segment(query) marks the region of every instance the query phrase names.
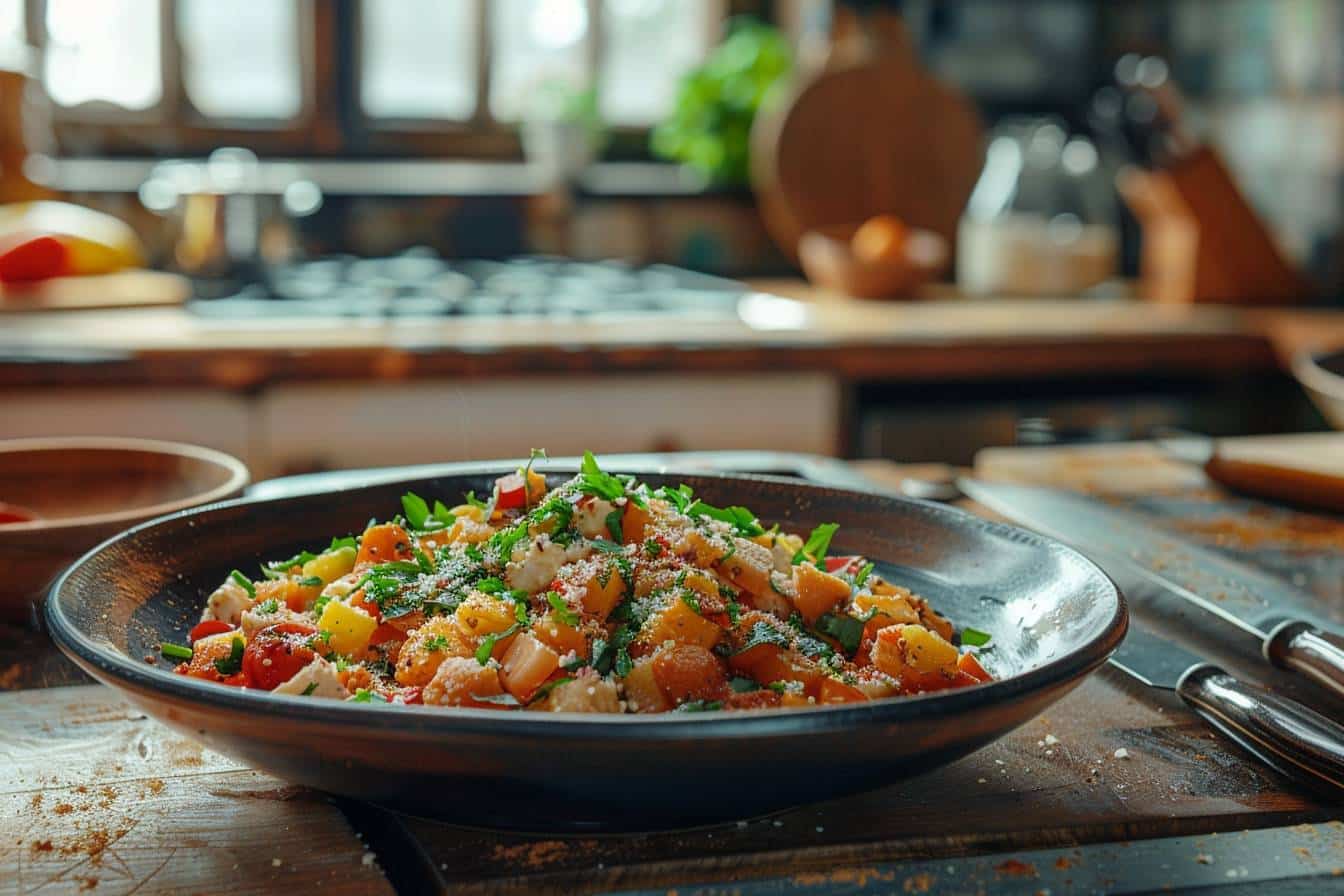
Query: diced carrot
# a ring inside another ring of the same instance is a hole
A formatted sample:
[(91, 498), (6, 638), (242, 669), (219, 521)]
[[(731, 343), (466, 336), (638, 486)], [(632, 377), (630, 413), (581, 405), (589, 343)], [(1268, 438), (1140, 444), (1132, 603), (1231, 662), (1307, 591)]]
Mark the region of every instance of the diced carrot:
[(557, 619), (554, 613), (547, 613), (535, 622), (530, 630), (534, 636), (563, 657), (572, 651), (578, 656), (586, 659), (588, 654), (588, 641), (581, 631)]
[(817, 702), (821, 704), (837, 704), (868, 701), (868, 697), (859, 689), (829, 676), (821, 679), (818, 691)]
[(667, 605), (649, 619), (641, 630), (639, 640), (648, 646), (655, 647), (667, 641), (673, 641), (680, 644), (691, 644), (706, 648), (713, 647), (722, 635), (722, 631), (714, 622), (699, 615), (683, 600), (675, 598), (668, 601)]
[(810, 625), (841, 602), (849, 597), (851, 590), (850, 583), (841, 578), (818, 569), (810, 563), (801, 563), (793, 567), (794, 581), (797, 593), (794, 599), (795, 606), (806, 622)]
[(968, 652), (962, 654), (958, 660), (957, 665), (958, 670), (974, 679), (978, 683), (987, 682), (993, 679), (979, 662), (974, 654)]
[(356, 560), (356, 565), (384, 563), (396, 560), (407, 560), (413, 558), (412, 539), (402, 526), (392, 523), (371, 526), (363, 534)]
[(648, 510), (628, 501), (622, 519), (622, 539), (625, 544), (635, 543), (644, 541), (646, 529), (651, 520), (651, 516)]
[(526, 702), (548, 677), (559, 665), (559, 654), (530, 634), (524, 633), (515, 637), (513, 643), (504, 654), (501, 663), (500, 679), (504, 688), (521, 702)]
[(279, 603), (297, 612), (303, 612), (320, 596), (321, 586), (304, 586), (292, 578), (282, 578), (255, 583), (257, 601), (262, 602), (274, 598)]
[(654, 679), (665, 697), (676, 706), (690, 700), (714, 698), (726, 688), (726, 675), (722, 662), (707, 649), (693, 645), (679, 645), (658, 651), (652, 661)]
[(610, 564), (602, 571), (595, 575), (588, 581), (583, 599), (583, 605), (585, 613), (604, 619), (610, 614), (625, 593), (627, 584), (615, 568), (615, 564)]

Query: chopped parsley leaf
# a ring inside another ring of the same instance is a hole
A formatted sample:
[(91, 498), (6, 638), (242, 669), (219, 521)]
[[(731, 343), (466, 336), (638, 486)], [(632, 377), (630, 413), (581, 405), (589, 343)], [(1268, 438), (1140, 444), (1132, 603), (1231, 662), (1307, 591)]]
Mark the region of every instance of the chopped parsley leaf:
[(363, 703), (388, 703), (387, 698), (382, 695), (366, 689), (358, 689), (355, 694), (348, 698), (346, 702)]
[(168, 658), (187, 661), (192, 660), (193, 652), (190, 647), (169, 642), (162, 642), (160, 646), (162, 655)]
[(736, 532), (748, 538), (764, 534), (765, 530), (759, 523), (755, 515), (748, 509), (738, 506), (732, 506), (725, 508), (717, 508), (697, 499), (684, 512), (691, 517), (705, 517), (730, 524)]
[(246, 592), (251, 599), (256, 600), (256, 589), (254, 584), (249, 580), (245, 574), (235, 568), (230, 574), (230, 578)]
[(522, 623), (516, 623), (501, 631), (488, 635), (483, 638), (474, 655), (479, 664), (483, 666), (488, 663), (495, 646), (499, 641), (516, 633), (524, 627)]
[(633, 668), (633, 663), (627, 650), (624, 646), (617, 649), (615, 659), (613, 666), (613, 670), (617, 676), (622, 677), (628, 676)]
[(644, 551), (649, 557), (656, 558), (661, 555), (663, 548), (659, 542), (649, 537), (644, 544)]
[(433, 519), (429, 506), (425, 500), (413, 492), (408, 492), (401, 497), (401, 502), (405, 517), (413, 529), (426, 532), (430, 526), (441, 529), (443, 524)]
[(853, 655), (861, 643), (865, 626), (864, 621), (845, 614), (824, 614), (817, 620), (816, 629), (821, 633), (835, 638), (840, 644), (843, 651), (848, 655)]
[(992, 635), (988, 633), (971, 628), (964, 628), (961, 633), (961, 644), (974, 647), (983, 647), (991, 641)]
[(692, 503), (693, 497), (693, 490), (685, 483), (678, 485), (675, 489), (665, 486), (659, 489), (655, 494), (669, 503), (679, 512), (685, 514)]
[(552, 691), (559, 686), (573, 681), (573, 677), (564, 677), (544, 683), (527, 702), (527, 706), (535, 703), (547, 696)]
[(303, 587), (319, 587), (325, 584), (321, 578), (317, 576), (308, 576), (299, 579), (298, 584)]
[(743, 693), (752, 692), (760, 689), (760, 685), (754, 680), (750, 678), (741, 676), (735, 676), (729, 682), (730, 689), (735, 693)]
[[(315, 617), (320, 619), (326, 606), (332, 600), (332, 596), (319, 596), (312, 607), (312, 612)], [(258, 609), (262, 612), (268, 614), (274, 613), (278, 611), (278, 601), (271, 599), (262, 604)]]
[(585, 451), (579, 476), (578, 489), (585, 494), (592, 495), (610, 501), (614, 501), (626, 495), (625, 483), (620, 479), (601, 470), (591, 451)]
[(487, 502), (477, 498), (473, 489), (464, 495), (464, 499), (467, 504), (482, 510), (488, 509), (489, 505)]
[(554, 591), (547, 591), (546, 598), (556, 617), (564, 624), (573, 627), (577, 626), (580, 620), (579, 615), (572, 610), (564, 600), (560, 594)]
[(717, 711), (722, 709), (722, 702), (715, 700), (696, 700), (684, 703), (677, 707), (674, 711), (687, 713)]
[(213, 665), (220, 675), (229, 676), (236, 674), (240, 671), (245, 648), (244, 638), (236, 636), (232, 639), (231, 650), (229, 656), (215, 660)]
[(681, 594), (681, 600), (688, 606), (698, 615), (702, 615), (699, 597), (695, 592), (689, 589), (684, 589)]
[(743, 646), (737, 653), (743, 653), (755, 647), (765, 644), (786, 648), (790, 647), (790, 639), (788, 635), (769, 622), (762, 620), (754, 623)]
[[(276, 613), (280, 607), (277, 598), (270, 598), (254, 606), (255, 610), (263, 614), (268, 615)], [(315, 603), (313, 611), (317, 612), (317, 607)]]
[(318, 682), (314, 681), (307, 685), (302, 693), (302, 696), (311, 696), (316, 690), (318, 686)]
[(862, 567), (854, 577), (854, 586), (861, 588), (865, 584), (875, 568), (873, 563), (869, 562)]
[(601, 552), (611, 554), (619, 554), (624, 552), (624, 547), (619, 543), (598, 538), (600, 539), (593, 539), (590, 543), (593, 548)]
[(608, 530), (612, 536), (614, 541), (619, 542), (623, 540), (622, 524), (623, 512), (620, 508), (612, 510), (606, 517), (605, 522)]
[(434, 635), (425, 641), (422, 646), (425, 652), (442, 652), (447, 650), (450, 645), (448, 639), (443, 635)]
[(835, 532), (839, 529), (839, 523), (825, 523), (816, 527), (811, 533), (801, 549), (794, 554), (791, 562), (795, 565), (810, 559), (819, 567), (824, 568), (824, 560)]

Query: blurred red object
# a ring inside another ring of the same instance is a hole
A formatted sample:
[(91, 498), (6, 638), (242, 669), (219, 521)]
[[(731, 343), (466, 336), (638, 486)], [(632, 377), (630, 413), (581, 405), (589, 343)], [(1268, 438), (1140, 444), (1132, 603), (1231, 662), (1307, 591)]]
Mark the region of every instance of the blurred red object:
[(48, 279), (65, 273), (68, 267), (68, 249), (62, 241), (50, 235), (16, 234), (0, 240), (0, 283), (30, 282)]

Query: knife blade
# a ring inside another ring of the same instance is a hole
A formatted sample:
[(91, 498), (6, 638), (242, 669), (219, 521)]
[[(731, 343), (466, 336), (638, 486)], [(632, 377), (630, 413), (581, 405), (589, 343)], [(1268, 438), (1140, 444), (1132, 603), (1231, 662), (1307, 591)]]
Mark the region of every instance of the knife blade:
[(1190, 708), (1213, 727), (1276, 770), (1310, 784), (1326, 784), (1344, 790), (1344, 727), (1299, 703), (1243, 681), (1168, 640), (1134, 623), (1110, 663), (1150, 687), (1174, 691)]
[(1177, 537), (1157, 532), (1151, 522), (1129, 511), (1108, 506), (1076, 494), (1039, 487), (964, 478), (957, 483), (967, 496), (1004, 516), (1079, 548), (1102, 566), (1115, 580), (1141, 578), (1146, 589), (1123, 588), (1127, 595), (1154, 595), (1150, 599), (1178, 603), (1255, 640), (1264, 659), (1344, 696), (1344, 638), (1328, 631), (1311, 605), (1311, 597), (1279, 579)]

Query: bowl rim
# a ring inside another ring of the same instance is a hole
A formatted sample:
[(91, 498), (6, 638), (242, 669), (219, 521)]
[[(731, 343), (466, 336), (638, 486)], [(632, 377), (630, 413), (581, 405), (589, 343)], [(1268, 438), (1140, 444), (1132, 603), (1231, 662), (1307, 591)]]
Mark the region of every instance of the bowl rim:
[(1303, 349), (1295, 354), (1290, 364), (1292, 373), (1303, 386), (1333, 398), (1344, 399), (1344, 377), (1325, 368), (1319, 363), (1321, 358), (1328, 355), (1344, 355), (1344, 347), (1330, 349)]
[(201, 461), (223, 469), (227, 474), (226, 480), (218, 486), (180, 499), (115, 511), (52, 520), (40, 519), (0, 525), (0, 536), (22, 533), (47, 532), (57, 533), (73, 529), (144, 521), (148, 518), (158, 518), (201, 505), (220, 502), (243, 490), (251, 480), (250, 471), (242, 461), (222, 451), (186, 443), (125, 437), (98, 437), (65, 436), (10, 439), (0, 440), (0, 463), (6, 455), (26, 452), (68, 450), (84, 450), (162, 455)]
[[(896, 495), (873, 494), (774, 476), (665, 471), (657, 475), (774, 483), (819, 495), (876, 497), (917, 507), (921, 512), (1045, 550), (1090, 573), (1115, 601), (1110, 617), (1098, 632), (1080, 646), (1016, 676), (949, 691), (843, 705), (721, 713), (633, 715), (617, 714), (562, 714), (394, 704), (367, 705), (333, 700), (315, 700), (244, 688), (224, 687), (139, 661), (86, 635), (65, 615), (59, 595), (74, 572), (111, 545), (154, 527), (234, 507), (282, 504), (287, 501), (405, 485), (450, 475), (497, 475), (514, 469), (497, 462), (442, 464), (442, 474), (376, 482), (292, 497), (242, 498), (191, 508), (150, 520), (101, 542), (64, 571), (49, 590), (43, 614), (56, 645), (88, 672), (110, 685), (207, 710), (306, 725), (359, 726), (363, 736), (415, 740), (429, 732), (444, 736), (588, 738), (597, 735), (619, 741), (695, 739), (730, 740), (830, 731), (960, 715), (982, 705), (1000, 703), (1081, 679), (1106, 661), (1123, 639), (1130, 623), (1127, 602), (1120, 588), (1097, 564), (1062, 542), (1010, 524), (985, 519), (960, 508)], [(567, 472), (547, 465), (544, 472)]]

